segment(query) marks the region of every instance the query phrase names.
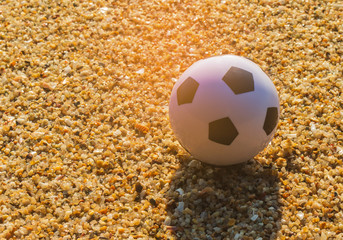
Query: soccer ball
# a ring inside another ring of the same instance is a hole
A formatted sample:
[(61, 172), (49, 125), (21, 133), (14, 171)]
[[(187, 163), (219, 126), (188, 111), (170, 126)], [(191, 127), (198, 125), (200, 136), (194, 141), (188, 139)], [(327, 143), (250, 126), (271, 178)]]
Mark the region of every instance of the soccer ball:
[(194, 158), (211, 165), (224, 166), (244, 162), (252, 158), (266, 147), (273, 137), (275, 132), (279, 117), (279, 100), (276, 88), (271, 80), (258, 65), (243, 57), (232, 55), (222, 55), (201, 60), (195, 63), (184, 72), (174, 86), (171, 95), (169, 109), (170, 123), (175, 135), (181, 144)]

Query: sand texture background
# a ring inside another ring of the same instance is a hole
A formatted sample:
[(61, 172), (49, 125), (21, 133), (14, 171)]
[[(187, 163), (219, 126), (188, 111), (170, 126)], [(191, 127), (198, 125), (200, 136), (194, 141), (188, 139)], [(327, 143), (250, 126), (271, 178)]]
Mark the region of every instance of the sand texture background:
[[(339, 1), (319, 0), (229, 0), (225, 1), (159, 0), (82, 0), (78, 1), (58, 0), (1, 0), (0, 5), (0, 239), (237, 239), (312, 239), (319, 240), (343, 238), (343, 79), (343, 3)], [(271, 77), (279, 93), (281, 107), (280, 120), (275, 137), (270, 145), (256, 157), (246, 163), (225, 168), (211, 167), (194, 160), (177, 142), (170, 127), (168, 116), (168, 103), (172, 87), (180, 75), (197, 60), (219, 54), (234, 54), (251, 58)]]

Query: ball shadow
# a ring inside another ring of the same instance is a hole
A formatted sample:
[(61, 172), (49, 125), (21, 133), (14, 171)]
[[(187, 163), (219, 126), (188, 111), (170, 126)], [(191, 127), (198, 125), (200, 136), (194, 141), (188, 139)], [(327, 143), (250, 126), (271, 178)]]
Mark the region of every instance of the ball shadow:
[(251, 160), (247, 163), (221, 168), (210, 166), (194, 160), (182, 160), (181, 165), (175, 174), (170, 184), (170, 188), (167, 194), (168, 201), (167, 205), (168, 217), (165, 223), (167, 228), (176, 239), (275, 239), (280, 226), (281, 213), (278, 200), (279, 198), (279, 180), (275, 171), (271, 169), (262, 167), (257, 161)]

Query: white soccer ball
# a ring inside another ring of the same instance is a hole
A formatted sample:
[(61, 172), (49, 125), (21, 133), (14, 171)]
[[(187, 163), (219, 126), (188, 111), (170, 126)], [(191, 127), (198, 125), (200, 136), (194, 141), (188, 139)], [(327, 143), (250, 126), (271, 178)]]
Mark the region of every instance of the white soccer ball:
[(206, 163), (219, 166), (229, 165), (244, 162), (252, 158), (266, 147), (273, 137), (275, 132), (279, 117), (279, 100), (276, 88), (271, 80), (258, 65), (243, 57), (232, 55), (223, 55), (208, 58), (195, 63), (184, 72), (174, 86), (171, 94), (169, 110), (170, 123), (175, 135), (181, 144), (194, 158)]

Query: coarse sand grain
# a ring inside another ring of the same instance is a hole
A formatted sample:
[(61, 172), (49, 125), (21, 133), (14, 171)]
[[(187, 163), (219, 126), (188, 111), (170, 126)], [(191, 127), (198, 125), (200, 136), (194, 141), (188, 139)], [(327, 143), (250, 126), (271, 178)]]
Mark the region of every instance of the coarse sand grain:
[[(229, 0), (225, 1), (165, 0), (87, 0), (74, 1), (24, 0), (3, 0), (0, 4), (0, 239), (206, 239), (260, 240), (269, 239), (343, 239), (343, 51), (343, 2), (331, 0)], [(191, 64), (201, 59), (219, 54), (233, 54), (246, 57), (257, 63), (272, 79), (280, 96), (281, 114), (277, 132), (271, 144), (256, 157), (243, 164), (222, 168), (211, 167), (194, 160), (178, 143), (170, 127), (168, 116), (169, 97), (175, 81)]]

